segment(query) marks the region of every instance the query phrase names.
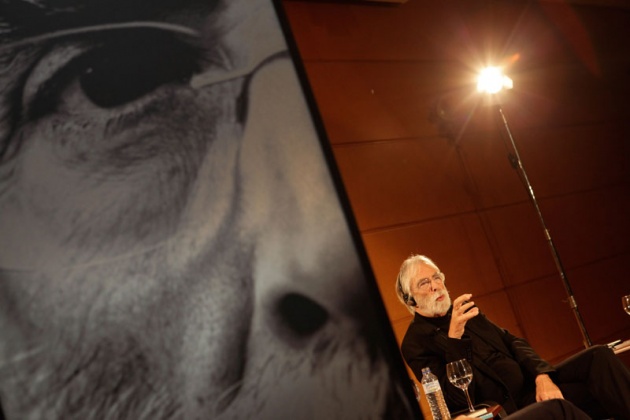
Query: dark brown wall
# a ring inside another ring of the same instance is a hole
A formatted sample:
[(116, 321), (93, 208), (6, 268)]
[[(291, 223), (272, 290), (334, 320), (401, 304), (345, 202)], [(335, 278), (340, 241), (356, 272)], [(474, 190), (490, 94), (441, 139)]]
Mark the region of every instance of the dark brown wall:
[[(503, 99), (503, 107), (547, 225), (558, 250), (590, 337), (596, 344), (630, 337), (630, 318), (621, 309), (620, 296), (630, 293), (629, 269), (630, 265), (630, 110), (627, 99), (630, 94), (630, 11), (626, 9), (515, 1), (410, 1), (401, 5), (361, 3), (285, 1), (285, 7), (386, 306), (399, 341), (404, 333), (411, 316), (397, 301), (392, 287), (401, 261), (411, 253), (423, 253), (433, 258), (447, 275), (447, 285), (453, 297), (469, 291), (482, 311), (512, 332), (526, 337), (543, 356), (555, 362), (582, 348), (582, 338), (539, 221), (518, 174), (508, 163), (509, 144), (495, 106), (481, 101), (474, 91), (474, 70), (490, 57), (507, 64), (516, 87)], [(438, 103), (452, 124), (440, 127), (428, 117)]]

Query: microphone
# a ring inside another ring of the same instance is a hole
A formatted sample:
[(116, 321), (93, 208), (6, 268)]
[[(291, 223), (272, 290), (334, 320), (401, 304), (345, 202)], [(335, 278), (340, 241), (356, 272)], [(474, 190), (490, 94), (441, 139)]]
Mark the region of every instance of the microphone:
[[(472, 309), (477, 307), (478, 306), (474, 305), (472, 306), (465, 311), (463, 312), (465, 313), (469, 312), (471, 309), (472, 311)], [(467, 300), (463, 302), (462, 305), (464, 305), (470, 302)]]

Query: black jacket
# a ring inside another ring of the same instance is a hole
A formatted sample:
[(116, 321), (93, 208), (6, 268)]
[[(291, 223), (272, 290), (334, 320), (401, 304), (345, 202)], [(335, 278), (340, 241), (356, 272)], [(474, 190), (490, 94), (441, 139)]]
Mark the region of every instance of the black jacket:
[[(539, 356), (524, 339), (515, 336), (488, 320), (482, 313), (467, 322), (464, 334), (460, 340), (447, 337), (448, 332), (436, 327), (421, 316), (416, 314), (406, 333), (401, 346), (403, 357), (414, 373), (417, 379), (421, 382), (422, 368), (427, 367), (438, 377), (448, 406), (452, 412), (467, 408), (467, 404), (464, 392), (450, 384), (446, 375), (446, 363), (466, 358), (473, 368), (473, 380), (469, 387), (470, 396), (474, 405), (476, 395), (501, 404), (508, 413), (516, 411), (518, 406), (515, 396), (509, 395), (508, 389), (501, 379), (500, 374), (489, 367), (473, 350), (472, 339), (481, 339), (497, 351), (516, 361), (520, 366), (526, 381), (530, 384), (531, 389), (535, 389), (534, 381), (537, 374), (548, 373), (551, 377), (555, 371), (553, 367)], [(446, 316), (450, 318), (452, 307)]]

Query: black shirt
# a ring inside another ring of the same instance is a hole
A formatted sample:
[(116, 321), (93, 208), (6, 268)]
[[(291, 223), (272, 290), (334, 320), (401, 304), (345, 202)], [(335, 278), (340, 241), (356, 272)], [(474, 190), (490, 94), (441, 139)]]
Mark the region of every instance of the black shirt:
[[(524, 385), (526, 383), (524, 374), (519, 364), (513, 359), (499, 352), (487, 343), (480, 337), (471, 332), (466, 329), (462, 339), (471, 339), (473, 350), (473, 357), (480, 359), (499, 376), (506, 387), (509, 393), (520, 407), (522, 402), (531, 392), (531, 389), (527, 389)], [(450, 325), (451, 315), (450, 310), (448, 314), (442, 317), (435, 317), (431, 318), (423, 317), (426, 321), (443, 331), (448, 331)], [(475, 401), (497, 400), (496, 395), (484, 395), (484, 388), (476, 388)]]

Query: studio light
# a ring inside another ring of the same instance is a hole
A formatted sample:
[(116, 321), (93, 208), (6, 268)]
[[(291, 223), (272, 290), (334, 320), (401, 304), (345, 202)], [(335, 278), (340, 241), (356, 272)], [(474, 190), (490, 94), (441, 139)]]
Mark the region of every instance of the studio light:
[(480, 72), (477, 81), (477, 91), (491, 95), (496, 99), (493, 103), (497, 104), (498, 111), (506, 131), (513, 153), (510, 153), (509, 158), (510, 162), (519, 173), (522, 180), (525, 186), (530, 199), (535, 209), (547, 242), (553, 256), (556, 267), (563, 283), (567, 294), (570, 307), (572, 308), (581, 333), (585, 347), (590, 347), (592, 343), (584, 324), (578, 308), (577, 303), (573, 295), (572, 289), (567, 277), (558, 252), (552, 239), (550, 232), (547, 227), (522, 161), (517, 147), (506, 117), (502, 107), (500, 98), (496, 98), (498, 93), (504, 89), (511, 89), (514, 81), (505, 75), (500, 67), (487, 67)]
[(493, 66), (484, 68), (480, 73), (477, 79), (477, 89), (479, 92), (483, 92), (491, 94), (497, 93), (503, 89), (512, 89), (513, 85), (512, 79), (503, 74), (502, 68)]

